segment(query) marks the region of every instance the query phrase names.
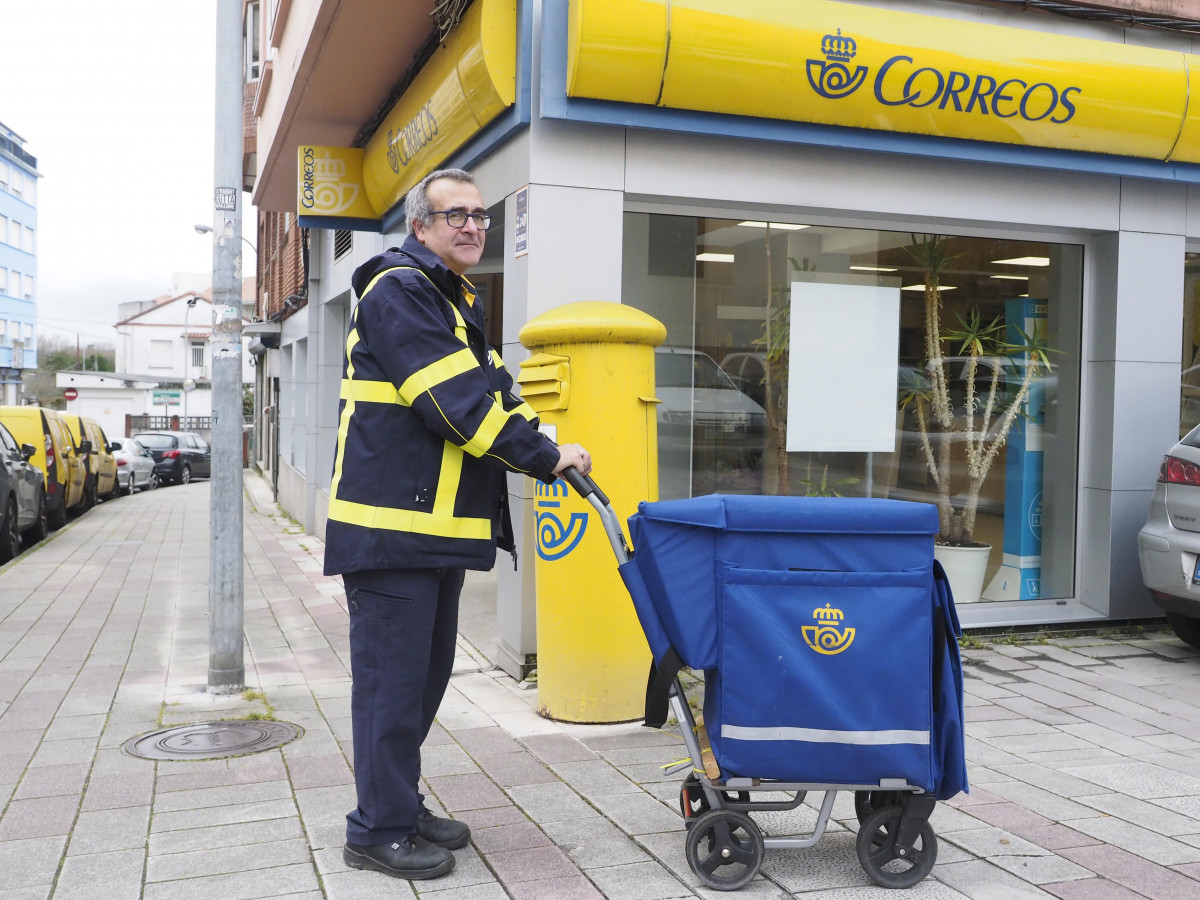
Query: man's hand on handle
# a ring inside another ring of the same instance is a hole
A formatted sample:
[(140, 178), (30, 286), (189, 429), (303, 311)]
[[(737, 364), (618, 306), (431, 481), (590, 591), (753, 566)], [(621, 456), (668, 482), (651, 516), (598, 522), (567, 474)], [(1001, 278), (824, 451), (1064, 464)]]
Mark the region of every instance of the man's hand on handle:
[(592, 467), (590, 454), (579, 444), (565, 444), (558, 447), (560, 454), (559, 460), (552, 474), (559, 475), (566, 466), (573, 466), (583, 475), (588, 475)]

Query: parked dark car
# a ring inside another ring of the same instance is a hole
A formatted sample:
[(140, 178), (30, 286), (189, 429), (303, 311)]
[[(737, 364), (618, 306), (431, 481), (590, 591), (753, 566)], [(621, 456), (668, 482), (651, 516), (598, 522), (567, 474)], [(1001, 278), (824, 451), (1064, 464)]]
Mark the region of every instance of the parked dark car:
[(155, 461), (155, 472), (162, 483), (188, 484), (193, 477), (209, 477), (211, 470), (211, 449), (209, 443), (200, 435), (192, 432), (172, 431), (138, 433), (132, 436), (152, 453)]
[(48, 531), (44, 474), (29, 462), (38, 449), (31, 444), (19, 445), (8, 429), (0, 424), (0, 563), (7, 562), (19, 553), (22, 533), (30, 544), (45, 539)]

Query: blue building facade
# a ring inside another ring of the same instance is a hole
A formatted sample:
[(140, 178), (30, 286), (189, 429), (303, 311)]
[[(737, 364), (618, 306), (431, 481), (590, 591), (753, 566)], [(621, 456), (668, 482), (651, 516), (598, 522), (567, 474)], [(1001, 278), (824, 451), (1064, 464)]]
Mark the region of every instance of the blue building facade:
[(0, 403), (11, 404), (20, 403), (22, 370), (37, 368), (36, 335), (37, 237), (37, 161), (24, 147), (25, 139), (0, 122)]

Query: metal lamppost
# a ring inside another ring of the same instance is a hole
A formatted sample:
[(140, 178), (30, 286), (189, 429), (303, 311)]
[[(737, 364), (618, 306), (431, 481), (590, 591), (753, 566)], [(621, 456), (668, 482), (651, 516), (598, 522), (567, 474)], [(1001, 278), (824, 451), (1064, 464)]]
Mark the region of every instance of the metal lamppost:
[(245, 684), (243, 582), (242, 371), (241, 232), (243, 83), (242, 78), (242, 0), (217, 0), (214, 178), (212, 300), (214, 308), (212, 334), (212, 476), (210, 484), (210, 548), (208, 692), (217, 694), (239, 692)]

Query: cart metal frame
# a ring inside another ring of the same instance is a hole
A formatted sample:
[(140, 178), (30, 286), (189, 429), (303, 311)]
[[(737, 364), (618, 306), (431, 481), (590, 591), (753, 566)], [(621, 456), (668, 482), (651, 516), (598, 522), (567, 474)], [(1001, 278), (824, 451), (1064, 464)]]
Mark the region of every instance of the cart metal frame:
[[(904, 779), (882, 779), (877, 783), (856, 784), (782, 781), (763, 778), (736, 777), (721, 781), (710, 778), (705, 769), (705, 753), (699, 737), (699, 729), (678, 676), (668, 692), (668, 705), (674, 714), (690, 758), (691, 773), (681, 788), (680, 809), (688, 833), (687, 858), (694, 873), (707, 885), (719, 890), (736, 890), (750, 881), (760, 870), (764, 850), (803, 850), (815, 846), (825, 834), (839, 790), (855, 793), (855, 809), (860, 825), (856, 848), (859, 860), (870, 879), (884, 887), (910, 887), (926, 877), (936, 860), (938, 842), (927, 821), (937, 802), (932, 796)], [(764, 837), (750, 817), (751, 812), (790, 811), (800, 807), (809, 792), (825, 792), (811, 834), (804, 837)], [(620, 565), (634, 558), (610, 501), (590, 477), (580, 475), (572, 466), (561, 473), (569, 485), (595, 509)], [(788, 801), (748, 799), (754, 792), (795, 793)], [(702, 790), (699, 814), (693, 815), (690, 787), (694, 784)], [(682, 763), (668, 772), (679, 772), (690, 764)], [(746, 799), (731, 799), (730, 794), (744, 795)]]

